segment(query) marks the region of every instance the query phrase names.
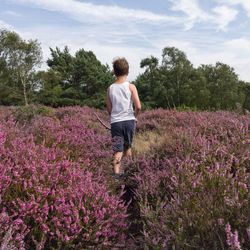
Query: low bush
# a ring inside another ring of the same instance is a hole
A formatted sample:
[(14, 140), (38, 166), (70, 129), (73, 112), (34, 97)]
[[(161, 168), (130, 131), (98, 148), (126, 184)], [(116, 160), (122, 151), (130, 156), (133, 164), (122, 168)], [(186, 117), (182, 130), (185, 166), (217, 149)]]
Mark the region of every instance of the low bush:
[[(2, 121), (0, 129), (0, 195), (1, 199), (0, 210), (0, 243), (19, 249), (72, 249), (93, 247), (98, 249), (102, 246), (113, 246), (125, 240), (127, 208), (121, 198), (121, 194), (113, 194), (109, 191), (107, 182), (101, 172), (93, 171), (91, 159), (98, 156), (99, 146), (95, 145), (102, 140), (83, 124), (72, 117), (64, 116), (61, 121), (54, 118), (40, 116), (32, 119), (29, 126), (21, 126), (11, 115), (8, 120)], [(93, 147), (88, 148), (89, 144)], [(40, 136), (40, 140), (36, 139)]]
[[(247, 249), (250, 243), (250, 153), (249, 149), (250, 137), (250, 117), (228, 112), (200, 112), (169, 110), (160, 109), (143, 112), (138, 119), (135, 146), (136, 154), (132, 160), (122, 161), (125, 172), (125, 193), (118, 189), (111, 179), (112, 168), (111, 164), (112, 154), (110, 133), (97, 122), (94, 112), (98, 113), (103, 120), (107, 121), (107, 114), (87, 107), (71, 107), (48, 110), (42, 107), (27, 107), (18, 110), (11, 108), (0, 112), (0, 248), (23, 249), (96, 249), (121, 247), (117, 245), (122, 241), (124, 249)], [(128, 212), (132, 213), (127, 219)]]
[(17, 123), (18, 122), (21, 124), (26, 124), (28, 123), (37, 116), (53, 116), (54, 111), (52, 108), (40, 105), (38, 106), (33, 105), (30, 105), (26, 106), (20, 106), (13, 108), (13, 109), (12, 113)]
[[(238, 244), (245, 248), (250, 245), (249, 233), (250, 219), (249, 215), (250, 201), (250, 179), (249, 162), (250, 158), (249, 145), (250, 140), (249, 133), (250, 118), (226, 112), (210, 113), (195, 113), (191, 112), (185, 113), (179, 113), (173, 116), (171, 111), (163, 111), (159, 110), (154, 123), (160, 124), (166, 120), (168, 124), (168, 130), (165, 142), (151, 148), (151, 154), (148, 154), (134, 162), (130, 167), (131, 171), (137, 169), (134, 179), (137, 186), (136, 192), (143, 224), (143, 245), (155, 249), (224, 249), (229, 247), (225, 229), (228, 222), (237, 233)], [(151, 122), (147, 120), (146, 122), (142, 121), (141, 127)], [(163, 129), (161, 139), (165, 137)], [(177, 123), (180, 118), (181, 122)]]

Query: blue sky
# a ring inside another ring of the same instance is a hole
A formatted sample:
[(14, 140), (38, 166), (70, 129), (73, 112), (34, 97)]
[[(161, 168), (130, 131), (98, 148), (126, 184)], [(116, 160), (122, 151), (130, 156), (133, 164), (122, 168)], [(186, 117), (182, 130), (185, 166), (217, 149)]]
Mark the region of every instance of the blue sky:
[(218, 61), (226, 63), (235, 68), (236, 72), (242, 80), (250, 81), (249, 67), (250, 63), (250, 0), (133, 0), (32, 0), (0, 0), (0, 28), (5, 28), (16, 31), (25, 39), (38, 39), (43, 49), (44, 61), (50, 56), (49, 47), (55, 48), (57, 46), (61, 48), (68, 45), (72, 53), (81, 48), (93, 51), (102, 62), (111, 65), (113, 58), (124, 55), (129, 60), (131, 68), (130, 80), (134, 79), (142, 71), (139, 66), (141, 59), (151, 55), (161, 57), (162, 49), (167, 46), (174, 46), (185, 52), (188, 58), (196, 67), (202, 64), (214, 64)]

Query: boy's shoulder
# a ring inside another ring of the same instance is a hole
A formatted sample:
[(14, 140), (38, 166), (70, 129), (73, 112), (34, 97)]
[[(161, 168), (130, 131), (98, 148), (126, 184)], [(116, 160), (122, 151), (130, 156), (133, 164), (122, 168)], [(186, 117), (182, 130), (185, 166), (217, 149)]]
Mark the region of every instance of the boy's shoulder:
[(109, 85), (107, 89), (109, 92), (110, 88), (111, 90), (114, 85), (113, 83)]
[[(110, 84), (108, 88), (109, 90), (110, 87), (119, 85), (121, 84), (118, 84), (114, 82), (115, 83)], [(133, 85), (135, 85), (127, 81), (122, 84), (126, 83), (125, 84), (130, 86)]]
[(131, 83), (129, 85), (130, 90), (132, 91), (136, 89), (136, 88), (135, 84)]

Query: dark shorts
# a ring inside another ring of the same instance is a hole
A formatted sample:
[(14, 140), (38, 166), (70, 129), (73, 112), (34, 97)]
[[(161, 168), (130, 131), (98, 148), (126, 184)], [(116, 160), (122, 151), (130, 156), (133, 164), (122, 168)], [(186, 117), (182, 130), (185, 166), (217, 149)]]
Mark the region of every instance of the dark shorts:
[(133, 138), (135, 131), (135, 127), (136, 125), (135, 120), (127, 120), (129, 121), (124, 121), (112, 123), (111, 126), (112, 143), (112, 147), (114, 152), (121, 152), (125, 151), (130, 148), (132, 144)]

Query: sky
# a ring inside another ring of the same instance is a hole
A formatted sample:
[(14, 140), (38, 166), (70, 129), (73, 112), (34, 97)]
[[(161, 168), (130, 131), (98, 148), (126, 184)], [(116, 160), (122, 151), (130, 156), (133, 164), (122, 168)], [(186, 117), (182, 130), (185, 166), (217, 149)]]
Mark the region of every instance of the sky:
[(42, 68), (46, 68), (46, 61), (50, 54), (49, 48), (68, 46), (72, 54), (82, 48), (86, 50), (92, 50), (100, 61), (111, 66), (114, 58), (123, 56), (127, 58), (130, 64), (130, 71), (129, 80), (134, 80), (139, 73), (144, 72), (140, 67), (140, 60), (152, 55), (161, 58), (162, 49), (169, 46), (173, 46), (183, 51), (195, 67), (204, 64), (214, 64), (218, 61), (228, 64), (233, 67), (241, 80), (250, 81), (250, 0), (0, 0), (0, 28), (5, 28), (18, 32), (23, 39), (38, 39), (42, 46), (44, 63)]

